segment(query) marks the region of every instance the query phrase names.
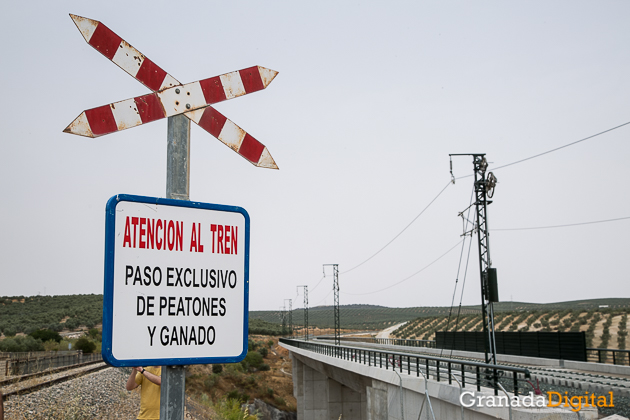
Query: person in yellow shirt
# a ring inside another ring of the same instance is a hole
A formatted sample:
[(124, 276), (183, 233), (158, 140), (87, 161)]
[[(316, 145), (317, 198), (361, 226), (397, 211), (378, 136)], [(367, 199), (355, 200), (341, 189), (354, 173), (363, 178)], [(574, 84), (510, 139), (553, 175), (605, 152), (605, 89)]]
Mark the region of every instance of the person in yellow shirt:
[(160, 419), (160, 404), (161, 382), (161, 367), (134, 367), (129, 377), (125, 388), (130, 391), (141, 385), (141, 409), (136, 419)]

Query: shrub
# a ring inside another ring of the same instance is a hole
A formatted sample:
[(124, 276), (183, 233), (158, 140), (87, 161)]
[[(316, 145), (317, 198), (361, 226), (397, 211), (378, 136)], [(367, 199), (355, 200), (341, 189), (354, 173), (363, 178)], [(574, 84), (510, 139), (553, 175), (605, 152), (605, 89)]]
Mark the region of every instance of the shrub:
[(40, 339), (43, 343), (50, 340), (54, 340), (58, 343), (60, 343), (62, 339), (58, 332), (47, 329), (43, 329), (41, 330), (37, 330), (30, 333), (29, 335), (36, 339)]
[(259, 370), (262, 371), (268, 371), (270, 370), (270, 366), (268, 364), (264, 363), (260, 365)]
[(227, 400), (221, 401), (214, 406), (214, 410), (218, 413), (221, 418), (228, 420), (256, 420), (258, 417), (255, 415), (250, 415), (246, 407), (246, 410), (241, 409), (241, 400), (237, 398), (228, 398)]
[(218, 381), (219, 377), (217, 374), (213, 374), (206, 377), (203, 382), (205, 390), (209, 391), (210, 390), (215, 386)]
[(44, 349), (46, 351), (59, 351), (59, 343), (58, 343), (54, 340), (49, 340), (43, 343)]
[(268, 349), (265, 347), (261, 347), (258, 351), (262, 356), (263, 358), (267, 357), (268, 353)]
[(240, 363), (231, 363), (229, 364), (225, 364), (224, 369), (224, 376), (236, 379), (240, 377), (244, 371), (244, 366)]
[(96, 348), (96, 344), (90, 341), (87, 338), (83, 337), (78, 340), (77, 341), (74, 346), (77, 350), (80, 350), (87, 354), (88, 353), (92, 353)]
[(223, 369), (223, 365), (219, 364), (213, 364), (212, 367), (212, 371), (214, 374), (218, 374), (222, 373)]
[(256, 351), (251, 351), (249, 352), (248, 352), (245, 358), (241, 363), (242, 364), (245, 369), (246, 365), (250, 367), (258, 369), (263, 363), (263, 358), (261, 354)]
[(226, 395), (228, 400), (233, 400), (238, 401), (242, 403), (247, 403), (249, 400), (249, 396), (247, 393), (243, 393), (237, 390), (232, 390)]

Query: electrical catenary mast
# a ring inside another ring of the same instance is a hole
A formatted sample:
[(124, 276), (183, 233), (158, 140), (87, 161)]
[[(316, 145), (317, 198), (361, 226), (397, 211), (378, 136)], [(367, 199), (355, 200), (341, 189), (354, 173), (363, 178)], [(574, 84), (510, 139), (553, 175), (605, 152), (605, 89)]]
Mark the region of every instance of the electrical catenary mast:
[(334, 303), (334, 314), (335, 336), (335, 345), (338, 346), (340, 345), (340, 322), (339, 299), (339, 285), (338, 274), (339, 276), (338, 264), (324, 264), (324, 278), (325, 276), (325, 266), (333, 266), (333, 281)]
[(308, 286), (306, 285), (299, 285), (301, 286), (297, 286), (297, 288), (302, 287), (304, 292), (304, 334), (305, 340), (308, 340), (309, 325), (308, 322)]
[[(481, 285), (481, 300), (485, 355), (485, 362), (496, 364), (496, 344), (494, 330), (494, 322), (493, 303), (499, 301), (496, 268), (492, 268), (492, 262), (490, 256), (490, 252), (487, 211), (487, 206), (493, 202), (488, 199), (493, 197), (497, 179), (492, 172), (486, 173), (488, 165), (485, 154), (452, 154), (448, 156), (473, 156), (475, 201), (476, 213), (476, 229), (478, 236), (479, 262)], [(452, 174), (452, 160), (451, 162), (451, 176)], [(456, 179), (453, 177), (453, 184)]]

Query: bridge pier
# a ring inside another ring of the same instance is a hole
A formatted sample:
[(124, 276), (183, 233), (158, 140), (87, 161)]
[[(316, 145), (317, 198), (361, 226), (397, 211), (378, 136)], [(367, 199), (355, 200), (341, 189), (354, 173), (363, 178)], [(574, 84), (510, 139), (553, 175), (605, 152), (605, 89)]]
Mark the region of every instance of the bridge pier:
[(294, 394), (298, 404), (298, 420), (338, 420), (341, 414), (344, 420), (361, 420), (366, 418), (366, 394), (358, 392), (323, 374), (304, 363), (296, 357), (292, 357)]
[(366, 419), (371, 420), (388, 419), (388, 391), (386, 385), (377, 381), (375, 382), (372, 387), (366, 387), (367, 401), (367, 414)]

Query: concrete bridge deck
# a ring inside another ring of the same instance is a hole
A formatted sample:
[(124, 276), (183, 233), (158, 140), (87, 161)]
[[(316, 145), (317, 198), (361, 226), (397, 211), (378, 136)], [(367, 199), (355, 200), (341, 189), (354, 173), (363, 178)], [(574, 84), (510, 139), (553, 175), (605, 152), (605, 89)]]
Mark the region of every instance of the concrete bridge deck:
[[(570, 407), (548, 407), (546, 401), (543, 407), (542, 400), (524, 396), (516, 397), (499, 392), (498, 397), (492, 388), (484, 386), (477, 387), (470, 380), (462, 389), (456, 380), (449, 382), (443, 368), (439, 382), (435, 369), (431, 370), (426, 380), (415, 371), (404, 364), (411, 361), (401, 357), (395, 373), (390, 366), (378, 367), (375, 356), (363, 355), (341, 358), (334, 355), (321, 353), (291, 345), (291, 339), (280, 343), (290, 351), (293, 366), (294, 394), (298, 401), (298, 420), (338, 420), (341, 415), (342, 420), (365, 419), (371, 420), (392, 419), (446, 419), (450, 420), (463, 419), (469, 420), (486, 419), (598, 419), (597, 407), (583, 407), (578, 411), (572, 411)], [(395, 351), (402, 352), (410, 349), (395, 346)], [(351, 343), (355, 348), (357, 343)]]

